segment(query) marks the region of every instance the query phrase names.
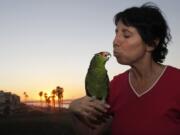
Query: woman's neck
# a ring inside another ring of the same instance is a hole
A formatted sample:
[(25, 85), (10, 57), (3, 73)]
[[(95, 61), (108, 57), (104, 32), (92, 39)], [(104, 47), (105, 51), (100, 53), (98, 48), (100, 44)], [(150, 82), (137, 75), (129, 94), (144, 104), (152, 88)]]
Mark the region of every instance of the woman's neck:
[(147, 80), (145, 79), (150, 78), (154, 76), (158, 76), (164, 68), (163, 69), (164, 65), (157, 63), (156, 63), (153, 61), (152, 61), (148, 63), (141, 64), (141, 66), (135, 65), (131, 66), (130, 72), (132, 77), (138, 80)]
[(129, 77), (129, 81), (132, 87), (136, 92), (136, 93), (141, 94), (150, 89), (155, 83), (155, 82), (159, 80), (158, 77), (159, 79), (164, 71), (165, 67), (166, 66), (156, 63), (154, 63), (150, 65), (144, 65), (141, 67), (132, 66), (131, 70), (130, 68)]

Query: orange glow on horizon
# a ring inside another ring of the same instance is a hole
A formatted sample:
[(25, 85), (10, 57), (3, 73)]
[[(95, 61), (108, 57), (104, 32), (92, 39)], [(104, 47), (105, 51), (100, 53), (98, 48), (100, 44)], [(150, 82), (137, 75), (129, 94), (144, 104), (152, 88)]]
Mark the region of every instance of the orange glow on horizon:
[[(41, 100), (40, 99), (39, 92), (42, 90), (30, 90), (24, 91), (20, 90), (22, 91), (12, 90), (13, 91), (7, 90), (2, 90), (6, 92), (12, 92), (10, 93), (17, 94), (19, 97), (20, 95), (20, 98), (22, 102), (27, 101)], [(63, 99), (75, 99), (81, 97), (85, 95), (85, 91), (80, 89), (76, 89), (72, 90), (65, 89), (63, 95)], [(53, 90), (45, 90), (43, 91), (42, 89), (43, 93), (47, 93), (48, 96), (51, 96), (51, 91)], [(29, 97), (25, 98), (24, 92), (26, 92), (28, 96)], [(44, 100), (44, 94), (42, 97), (42, 100)], [(56, 98), (57, 100), (57, 97)]]
[[(69, 80), (64, 79), (64, 80), (60, 82), (57, 80), (52, 81), (47, 80), (40, 82), (32, 83), (28, 82), (24, 82), (20, 83), (23, 85), (15, 84), (17, 85), (7, 85), (1, 86), (0, 90), (2, 90), (6, 92), (10, 92), (18, 95), (19, 96), (20, 96), (22, 102), (26, 100), (26, 101), (39, 100), (40, 100), (39, 92), (42, 91), (44, 92), (42, 93), (47, 93), (48, 96), (52, 96), (51, 95), (52, 90), (56, 88), (58, 86), (62, 87), (64, 89), (63, 98), (64, 99), (73, 99), (81, 97), (85, 95), (84, 84), (83, 80), (80, 79), (78, 80), (69, 79)], [(25, 98), (24, 92), (26, 92), (28, 96), (29, 97)], [(42, 97), (43, 101), (44, 99), (44, 94)]]

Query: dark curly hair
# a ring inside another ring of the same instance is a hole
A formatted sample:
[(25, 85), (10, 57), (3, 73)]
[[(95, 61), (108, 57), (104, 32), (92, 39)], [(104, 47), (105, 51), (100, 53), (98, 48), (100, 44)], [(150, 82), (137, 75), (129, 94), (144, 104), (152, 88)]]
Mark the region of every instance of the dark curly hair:
[[(162, 14), (162, 11), (153, 3), (146, 3), (139, 7), (132, 7), (125, 10), (116, 14), (114, 17), (114, 22), (116, 26), (120, 20), (121, 22), (127, 26), (132, 26), (136, 28), (141, 37), (144, 42), (150, 46), (153, 46), (154, 48), (152, 55), (153, 60), (156, 62), (162, 63), (164, 60), (168, 52), (167, 45), (170, 42), (171, 38), (170, 30), (166, 21)], [(158, 45), (156, 41), (160, 41), (158, 43)]]

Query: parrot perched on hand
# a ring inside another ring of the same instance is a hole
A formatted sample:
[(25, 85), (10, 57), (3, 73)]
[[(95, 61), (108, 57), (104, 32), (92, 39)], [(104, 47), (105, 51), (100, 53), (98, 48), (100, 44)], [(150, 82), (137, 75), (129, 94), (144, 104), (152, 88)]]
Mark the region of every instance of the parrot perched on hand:
[(105, 67), (106, 62), (108, 61), (111, 55), (109, 52), (100, 52), (96, 54), (95, 54), (90, 63), (87, 74), (86, 73), (85, 84), (86, 95), (94, 98), (97, 99), (101, 100), (105, 102), (108, 94), (109, 84), (109, 79), (106, 68)]

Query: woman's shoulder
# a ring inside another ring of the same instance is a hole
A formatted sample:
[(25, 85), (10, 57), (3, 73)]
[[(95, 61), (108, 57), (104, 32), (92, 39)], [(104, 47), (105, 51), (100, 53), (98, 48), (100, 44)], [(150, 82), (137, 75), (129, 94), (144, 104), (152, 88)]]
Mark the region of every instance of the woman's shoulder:
[(167, 72), (173, 74), (180, 74), (180, 69), (176, 67), (168, 65), (165, 67), (167, 68)]
[(119, 74), (114, 76), (112, 80), (113, 81), (118, 81), (123, 80), (128, 78), (129, 70), (127, 70)]
[(169, 66), (166, 66), (166, 69), (165, 76), (172, 79), (173, 80), (179, 80), (180, 82), (180, 69), (176, 67), (171, 66), (167, 65)]

